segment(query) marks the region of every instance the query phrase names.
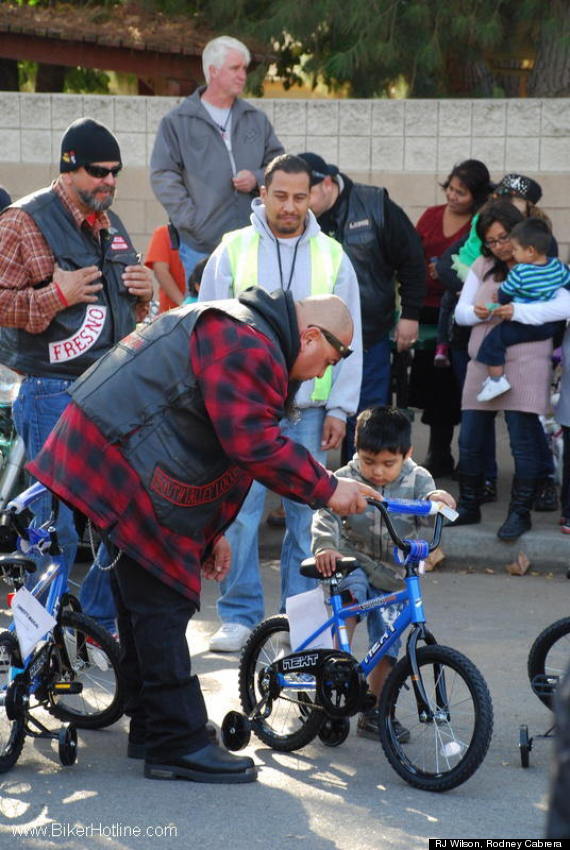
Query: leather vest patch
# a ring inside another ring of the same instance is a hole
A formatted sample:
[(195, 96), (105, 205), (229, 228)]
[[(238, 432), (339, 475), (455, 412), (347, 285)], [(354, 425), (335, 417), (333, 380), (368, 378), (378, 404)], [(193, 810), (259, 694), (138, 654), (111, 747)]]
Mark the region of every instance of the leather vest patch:
[(66, 339), (49, 343), (49, 363), (58, 363), (76, 358), (92, 347), (97, 341), (102, 333), (105, 322), (107, 310), (107, 306), (91, 304), (87, 306), (84, 320), (78, 331)]
[(202, 486), (197, 486), (182, 482), (169, 475), (157, 464), (153, 471), (149, 489), (159, 495), (167, 501), (180, 507), (192, 507), (216, 501), (229, 491), (242, 476), (241, 470), (237, 467), (231, 467), (217, 479)]

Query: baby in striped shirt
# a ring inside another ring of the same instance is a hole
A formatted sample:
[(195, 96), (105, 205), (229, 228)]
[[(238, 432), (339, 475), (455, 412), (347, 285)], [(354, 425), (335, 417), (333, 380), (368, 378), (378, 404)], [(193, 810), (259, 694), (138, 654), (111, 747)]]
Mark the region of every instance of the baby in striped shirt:
[[(540, 218), (528, 218), (516, 225), (509, 234), (516, 263), (498, 290), (497, 303), (485, 305), (491, 310), (502, 304), (550, 300), (562, 286), (570, 289), (570, 269), (558, 259), (547, 256), (552, 237), (547, 223)], [(487, 365), (489, 373), (476, 399), (481, 402), (488, 401), (508, 391), (511, 386), (504, 373), (507, 347), (521, 343), (547, 339), (555, 335), (559, 322), (550, 322), (537, 326), (533, 326), (510, 320), (499, 323), (488, 333), (480, 347), (476, 359)]]

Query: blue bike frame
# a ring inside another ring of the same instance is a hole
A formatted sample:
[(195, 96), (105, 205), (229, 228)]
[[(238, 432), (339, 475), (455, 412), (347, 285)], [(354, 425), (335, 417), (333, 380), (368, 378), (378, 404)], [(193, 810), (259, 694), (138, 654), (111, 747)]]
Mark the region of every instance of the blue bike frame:
[[(331, 594), (330, 603), (332, 610), (332, 615), (298, 646), (292, 652), (301, 652), (308, 648), (314, 640), (324, 632), (330, 630), (338, 636), (338, 649), (351, 654), (345, 623), (348, 618), (393, 604), (401, 603), (405, 606), (394, 623), (389, 626), (380, 639), (371, 646), (359, 666), (364, 675), (368, 675), (390, 648), (404, 633), (409, 625), (421, 626), (426, 622), (421, 591), (420, 580), (415, 570), (428, 550), (423, 547), (423, 554), (418, 554), (422, 549), (421, 545), (405, 562), (406, 568), (405, 589), (394, 593), (384, 594), (365, 602), (344, 606), (339, 592)], [(431, 502), (411, 500), (385, 500), (383, 504), (389, 513), (424, 515), (436, 513), (438, 508)], [(292, 681), (285, 675), (277, 674), (277, 683), (283, 687), (306, 691), (312, 689), (306, 681)], [(431, 643), (430, 635), (425, 631), (425, 635)]]

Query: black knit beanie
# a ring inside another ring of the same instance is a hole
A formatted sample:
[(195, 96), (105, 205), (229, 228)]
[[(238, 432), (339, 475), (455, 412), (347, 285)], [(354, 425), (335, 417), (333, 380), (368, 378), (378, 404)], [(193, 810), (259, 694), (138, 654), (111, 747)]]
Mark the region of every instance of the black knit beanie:
[(74, 171), (86, 164), (97, 162), (121, 162), (121, 155), (117, 139), (106, 127), (91, 118), (80, 118), (73, 122), (64, 133), (61, 144), (60, 172), (67, 172)]

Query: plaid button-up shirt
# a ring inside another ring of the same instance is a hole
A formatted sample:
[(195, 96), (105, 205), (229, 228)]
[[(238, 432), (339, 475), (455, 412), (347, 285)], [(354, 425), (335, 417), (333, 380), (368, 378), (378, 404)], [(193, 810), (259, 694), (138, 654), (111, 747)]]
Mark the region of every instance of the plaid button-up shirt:
[[(65, 308), (53, 282), (36, 290), (33, 285), (52, 279), (54, 268), (54, 256), (41, 232), (29, 214), (16, 207), (9, 207), (0, 217), (0, 326), (20, 328), (31, 334), (41, 333), (48, 327), (56, 314)], [(110, 227), (110, 219), (104, 211), (87, 216), (77, 205), (59, 177), (52, 185), (53, 190), (71, 214), (78, 228), (89, 228), (95, 239), (99, 239), (100, 231)], [(140, 321), (148, 313), (148, 305), (140, 302), (135, 306), (136, 320)]]
[(271, 341), (260, 333), (215, 311), (208, 311), (198, 321), (190, 338), (189, 355), (209, 419), (224, 452), (237, 468), (235, 485), (221, 504), (217, 518), (192, 538), (174, 533), (160, 524), (149, 497), (140, 480), (117, 446), (110, 444), (96, 427), (73, 402), (63, 414), (39, 455), (29, 466), (31, 472), (59, 496), (89, 516), (95, 524), (106, 530), (114, 543), (161, 580), (198, 603), (200, 588), (200, 565), (216, 539), (237, 514), (254, 477), (279, 494), (318, 507), (327, 504), (336, 486), (336, 480), (305, 448), (282, 435), (279, 426), (289, 378)]

